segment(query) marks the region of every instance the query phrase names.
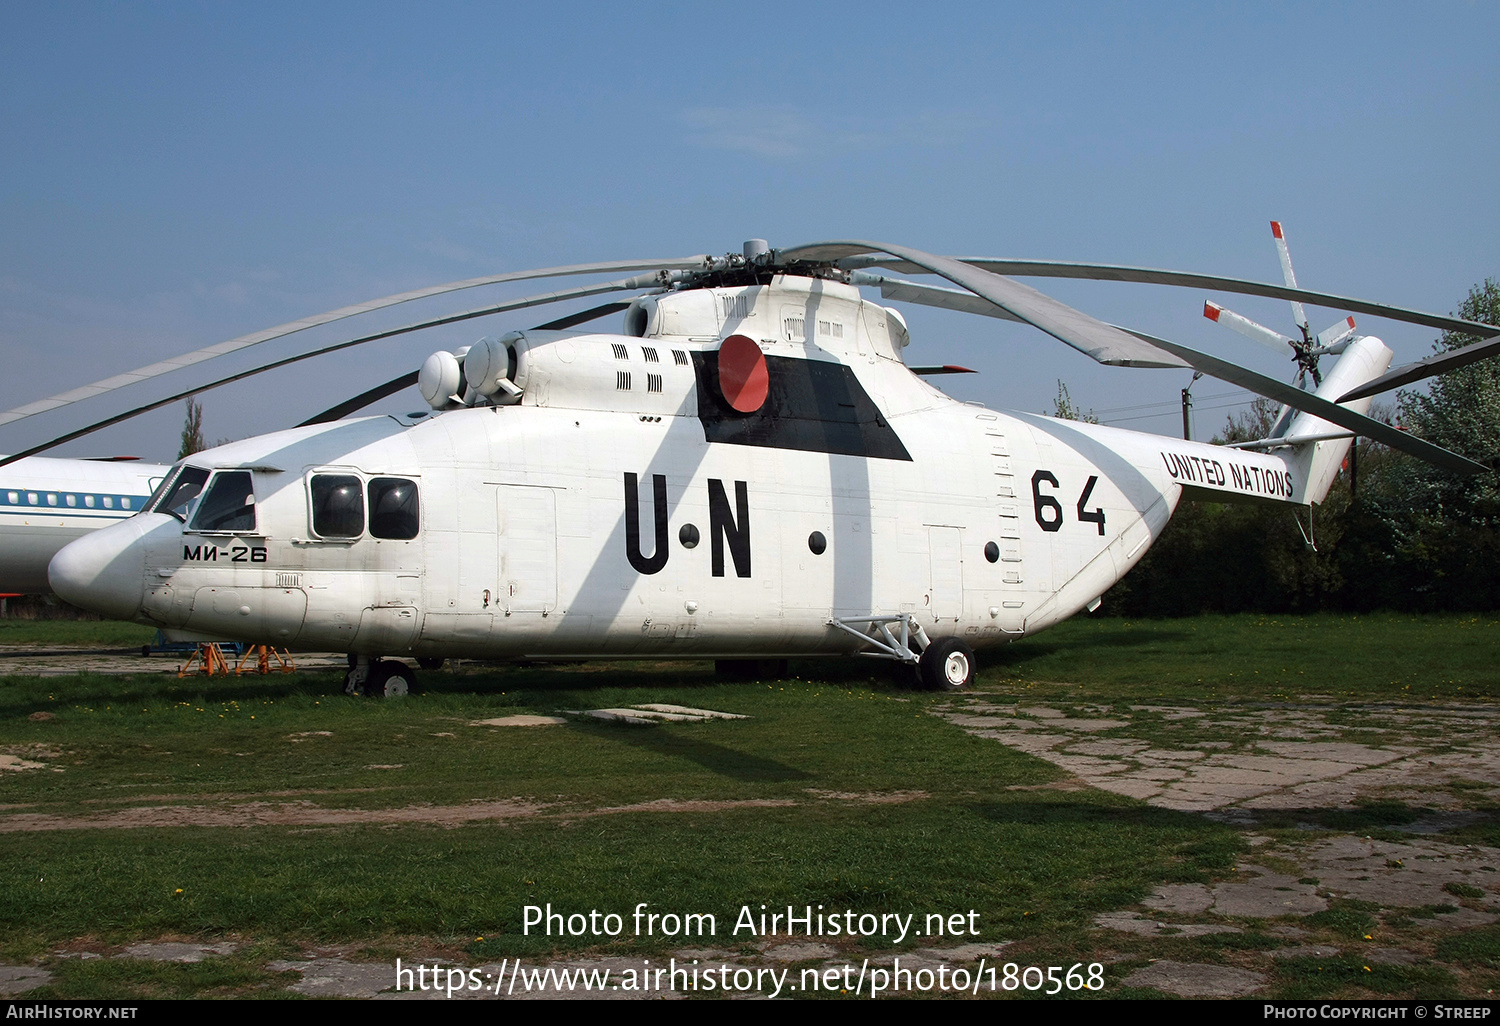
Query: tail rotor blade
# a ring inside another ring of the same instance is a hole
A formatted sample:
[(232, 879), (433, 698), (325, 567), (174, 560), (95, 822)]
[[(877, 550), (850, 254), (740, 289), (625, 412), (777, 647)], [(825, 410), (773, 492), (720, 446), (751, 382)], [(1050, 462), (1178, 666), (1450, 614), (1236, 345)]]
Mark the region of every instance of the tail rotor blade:
[(1204, 316), (1249, 338), (1284, 356), (1291, 350), (1295, 350), (1295, 344), (1293, 340), (1252, 320), (1209, 301), (1204, 305)]
[[(1285, 282), (1288, 288), (1297, 289), (1298, 287), (1282, 225), (1277, 221), (1270, 221), (1271, 226), (1283, 272)], [(1295, 322), (1301, 329), (1305, 340), (1311, 340), (1310, 326), (1304, 308), (1298, 300), (1292, 299), (1291, 305)]]
[(1355, 319), (1350, 316), (1319, 333), (1315, 340), (1318, 347), (1324, 349), (1339, 344), (1355, 332)]

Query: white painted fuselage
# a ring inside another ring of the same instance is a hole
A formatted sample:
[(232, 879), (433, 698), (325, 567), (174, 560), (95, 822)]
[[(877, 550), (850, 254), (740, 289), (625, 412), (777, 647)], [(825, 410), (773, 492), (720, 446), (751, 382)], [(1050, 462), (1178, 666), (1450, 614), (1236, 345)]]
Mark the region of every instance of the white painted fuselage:
[[(1092, 603), (1142, 557), (1184, 494), (1233, 500), (1308, 502), (1309, 460), (1342, 458), (1327, 441), (1265, 455), (957, 402), (912, 374), (900, 359), (906, 332), (898, 317), (841, 283), (787, 276), (770, 285), (670, 293), (631, 309), (628, 335), (533, 332), (515, 336), (517, 403), (459, 409), (419, 419), (376, 417), (280, 432), (202, 452), (182, 464), (223, 476), (246, 496), (217, 530), (199, 514), (215, 502), (215, 476), (194, 505), (142, 515), (69, 546), (52, 565), (52, 582), (62, 596), (113, 616), (250, 642), (375, 656), (756, 658), (858, 652), (864, 643), (834, 622), (906, 614), (932, 638), (957, 637), (978, 650), (1050, 626)], [(769, 397), (753, 416), (730, 409), (715, 378), (719, 346), (732, 333), (752, 338), (769, 362)]]

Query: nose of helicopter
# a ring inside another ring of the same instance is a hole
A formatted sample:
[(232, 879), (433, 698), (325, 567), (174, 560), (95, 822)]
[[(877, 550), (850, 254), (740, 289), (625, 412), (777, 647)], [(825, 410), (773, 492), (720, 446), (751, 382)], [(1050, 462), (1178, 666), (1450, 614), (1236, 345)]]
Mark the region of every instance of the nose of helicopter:
[(75, 606), (97, 612), (112, 619), (129, 620), (137, 615), (143, 602), (145, 551), (138, 517), (128, 521), (95, 531), (68, 544), (55, 555), (50, 564), (48, 574), (51, 587), (57, 595)]

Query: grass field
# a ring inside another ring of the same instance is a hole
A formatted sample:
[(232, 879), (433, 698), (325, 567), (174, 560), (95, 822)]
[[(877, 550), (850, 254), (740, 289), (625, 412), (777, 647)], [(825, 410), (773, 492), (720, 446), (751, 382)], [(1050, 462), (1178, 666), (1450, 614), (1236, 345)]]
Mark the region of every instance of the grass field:
[[(794, 663), (789, 680), (724, 683), (704, 664), (604, 664), (507, 668), (474, 665), (425, 675), (419, 695), (383, 702), (343, 697), (338, 676), (310, 674), (206, 680), (165, 675), (0, 678), (0, 750), (41, 766), (0, 776), (0, 961), (51, 965), (55, 982), (29, 996), (281, 995), (290, 977), (264, 969), (267, 959), (330, 943), (386, 961), (419, 950), (474, 960), (585, 951), (651, 953), (683, 946), (683, 937), (522, 937), (522, 907), (547, 903), (564, 912), (652, 910), (717, 916), (716, 948), (754, 953), (759, 936), (728, 931), (743, 904), (883, 913), (977, 913), (978, 934), (963, 941), (1020, 941), (1034, 965), (1101, 957), (1087, 929), (1096, 915), (1133, 904), (1159, 883), (1222, 880), (1248, 847), (1239, 829), (1102, 791), (1057, 787), (1066, 774), (1050, 764), (963, 732), (933, 714), (938, 697), (911, 690), (878, 663)], [(1353, 703), (1493, 699), (1500, 680), (1492, 618), (1235, 617), (1169, 621), (1078, 620), (1011, 647), (984, 670), (978, 688), (998, 701), (1224, 703), (1299, 700), (1313, 694)], [(636, 726), (582, 720), (531, 729), (482, 725), (487, 718), (668, 702), (743, 714), (746, 720)], [(184, 967), (124, 959), (58, 959), (59, 950), (102, 950), (153, 938), (235, 939), (235, 954)], [(117, 645), (114, 624), (0, 624), (0, 644), (65, 644), (103, 626), (98, 644)], [(1452, 977), (1406, 968), (1386, 992), (1452, 991)], [(874, 938), (838, 944), (852, 958), (934, 944), (921, 937), (896, 945)], [(1284, 993), (1332, 992), (1305, 974), (1290, 962)]]

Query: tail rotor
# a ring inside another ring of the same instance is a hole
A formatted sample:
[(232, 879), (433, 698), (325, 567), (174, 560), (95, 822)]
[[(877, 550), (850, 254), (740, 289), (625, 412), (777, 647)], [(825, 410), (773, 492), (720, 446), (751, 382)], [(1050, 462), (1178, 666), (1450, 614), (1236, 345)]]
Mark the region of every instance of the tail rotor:
[[(1321, 355), (1341, 353), (1354, 336), (1355, 322), (1353, 316), (1348, 316), (1314, 336), (1311, 331), (1304, 307), (1298, 300), (1290, 300), (1292, 313), (1300, 338), (1284, 335), (1210, 301), (1205, 303), (1204, 316), (1278, 352), (1285, 353), (1288, 346), (1298, 369), (1296, 380), (1298, 387), (1308, 390), (1307, 378), (1312, 377), (1312, 390), (1321, 387), (1322, 377), (1318, 363)], [(1283, 228), (1280, 222), (1272, 220), (1271, 227), (1287, 288), (1298, 288)]]

